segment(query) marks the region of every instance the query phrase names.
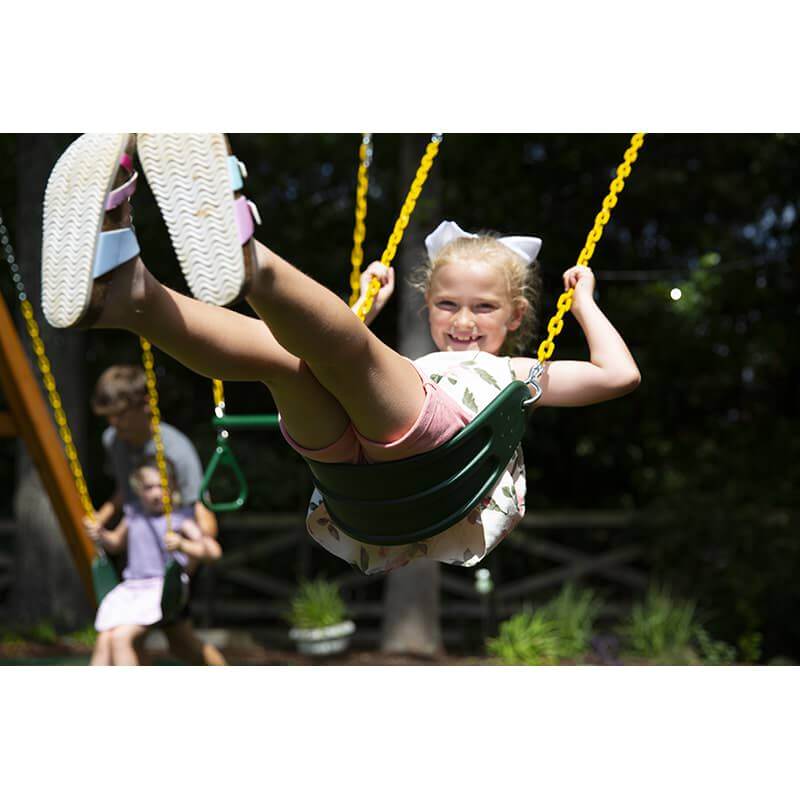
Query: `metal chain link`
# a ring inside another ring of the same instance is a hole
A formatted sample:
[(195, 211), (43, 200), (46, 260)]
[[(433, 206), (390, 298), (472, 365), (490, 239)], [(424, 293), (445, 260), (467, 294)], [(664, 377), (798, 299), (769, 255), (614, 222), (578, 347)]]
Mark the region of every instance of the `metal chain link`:
[(13, 250), (7, 228), (0, 211), (0, 240), (17, 294), (26, 328), (53, 414), (75, 484), (85, 515), (94, 522), (95, 514), (78, 455), (49, 360), (46, 355), (38, 324), (35, 319), (34, 308), (28, 299), (23, 280)]
[[(379, 261), (389, 268), (398, 248), (401, 241), (431, 168), (444, 135), (438, 133), (433, 135), (427, 147), (392, 232), (387, 245)], [(358, 308), (356, 313), (363, 322), (371, 309), (380, 288), (380, 281), (374, 277), (367, 290), (364, 301)]]
[[(640, 132), (633, 136), (629, 147), (624, 154), (623, 161), (616, 170), (616, 177), (611, 182), (609, 192), (602, 202), (602, 209), (597, 215), (593, 226), (587, 237), (585, 244), (578, 258), (577, 266), (587, 267), (597, 244), (602, 236), (605, 225), (609, 222), (612, 209), (616, 206), (619, 193), (623, 190), (626, 179), (631, 175), (631, 166), (637, 159), (639, 150), (643, 144), (645, 134)], [(574, 290), (571, 288), (561, 294), (557, 302), (557, 312), (550, 320), (547, 326), (548, 337), (538, 346), (537, 360), (542, 364), (551, 357), (555, 349), (554, 340), (560, 333), (564, 326), (563, 317), (571, 308)]]
[(161, 434), (161, 417), (158, 402), (159, 398), (154, 367), (154, 361), (151, 344), (146, 338), (140, 336), (140, 342), (142, 353), (142, 360), (146, 376), (146, 382), (148, 393), (148, 400), (151, 417), (150, 421), (151, 431), (156, 450), (156, 459), (160, 476), (162, 491), (162, 500), (166, 522), (166, 532), (172, 532), (172, 501), (163, 442)]
[(371, 134), (365, 133), (362, 137), (362, 142), (359, 148), (359, 167), (357, 177), (357, 186), (355, 208), (355, 226), (353, 236), (353, 247), (351, 253), (352, 272), (350, 278), (351, 294), (349, 305), (354, 305), (360, 295), (360, 272), (364, 257), (363, 244), (366, 233), (365, 220), (367, 212), (367, 197), (369, 178), (369, 168), (371, 164), (372, 152)]

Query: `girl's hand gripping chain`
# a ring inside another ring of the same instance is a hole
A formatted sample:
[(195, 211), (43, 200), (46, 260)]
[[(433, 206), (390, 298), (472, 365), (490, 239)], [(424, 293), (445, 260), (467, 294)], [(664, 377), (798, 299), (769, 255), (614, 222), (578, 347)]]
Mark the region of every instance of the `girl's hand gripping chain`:
[(381, 287), (375, 298), (372, 306), (365, 318), (365, 324), (369, 325), (383, 308), (393, 294), (395, 286), (395, 274), (393, 269), (384, 265), (378, 261), (374, 261), (365, 269), (360, 278), (360, 296), (353, 308), (355, 313), (366, 298), (367, 290), (374, 277), (380, 281)]
[(574, 266), (565, 271), (563, 275), (564, 287), (565, 290), (573, 289), (573, 309), (578, 310), (589, 302), (593, 302), (596, 282), (594, 274), (590, 268), (581, 266)]
[(94, 543), (98, 544), (102, 543), (102, 535), (106, 530), (95, 520), (91, 519), (88, 517), (84, 517), (83, 520), (84, 529), (88, 536)]

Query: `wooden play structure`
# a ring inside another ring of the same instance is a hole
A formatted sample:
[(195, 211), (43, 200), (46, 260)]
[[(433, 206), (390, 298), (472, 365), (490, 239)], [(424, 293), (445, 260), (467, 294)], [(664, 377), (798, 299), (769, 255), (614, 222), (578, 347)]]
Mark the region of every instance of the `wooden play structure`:
[(94, 556), (94, 547), (82, 527), (83, 510), (61, 442), (39, 385), (29, 363), (5, 301), (0, 296), (0, 386), (9, 408), (9, 412), (0, 412), (0, 437), (20, 437), (38, 471), (90, 601), (95, 602), (91, 570), (91, 562)]

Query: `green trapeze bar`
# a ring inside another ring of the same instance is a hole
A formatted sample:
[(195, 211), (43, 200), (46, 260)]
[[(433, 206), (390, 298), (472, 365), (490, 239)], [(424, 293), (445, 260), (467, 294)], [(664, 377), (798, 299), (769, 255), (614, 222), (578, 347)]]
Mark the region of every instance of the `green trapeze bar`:
[(272, 414), (270, 415), (225, 415), (218, 417), (213, 417), (212, 422), (213, 426), (218, 429), (255, 429), (278, 428), (278, 415)]

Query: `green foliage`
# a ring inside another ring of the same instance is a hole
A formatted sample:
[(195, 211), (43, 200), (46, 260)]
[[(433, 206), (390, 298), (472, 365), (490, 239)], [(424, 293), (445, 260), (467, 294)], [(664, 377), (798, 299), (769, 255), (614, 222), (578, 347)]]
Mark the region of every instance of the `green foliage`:
[(736, 648), (728, 643), (718, 640), (713, 639), (703, 626), (697, 626), (696, 633), (697, 650), (701, 663), (706, 666), (712, 666), (731, 665), (736, 663), (737, 658)]
[(287, 618), (291, 625), (297, 628), (306, 629), (323, 627), (343, 622), (346, 618), (346, 607), (341, 597), (337, 586), (323, 579), (319, 579), (314, 581), (301, 583), (291, 602), (291, 609)]
[(595, 622), (602, 609), (602, 603), (591, 589), (580, 590), (568, 582), (552, 600), (534, 612), (526, 610), (515, 615), (501, 625), (498, 637), (487, 642), (487, 651), (505, 664), (552, 664), (564, 660), (580, 660), (589, 648)]
[(0, 644), (6, 646), (14, 647), (25, 644), (27, 640), (18, 631), (10, 630), (4, 630), (0, 635)]
[(654, 664), (693, 664), (696, 657), (691, 645), (697, 632), (695, 617), (695, 602), (676, 600), (667, 588), (652, 586), (648, 590), (643, 601), (635, 604), (631, 610), (629, 620), (619, 629), (626, 641), (626, 658), (642, 659)]
[(70, 633), (64, 637), (67, 641), (83, 647), (93, 648), (97, 639), (97, 632), (93, 625), (89, 625), (84, 628)]
[(13, 646), (32, 643), (46, 645), (51, 645), (59, 643), (59, 636), (53, 624), (49, 622), (41, 622), (33, 626), (22, 628), (16, 628), (4, 630), (0, 635), (0, 643)]
[(558, 594), (543, 608), (544, 614), (555, 624), (558, 638), (558, 654), (560, 659), (576, 659), (583, 655), (589, 648), (595, 622), (602, 610), (603, 604), (591, 589), (578, 589), (573, 583), (567, 583)]
[(742, 662), (752, 664), (757, 663), (761, 660), (762, 654), (762, 635), (758, 632), (749, 632), (739, 637), (738, 644)]
[(557, 663), (559, 654), (559, 637), (556, 623), (546, 615), (542, 608), (534, 612), (526, 610), (513, 615), (510, 619), (501, 624), (498, 637), (487, 641), (487, 652), (501, 661), (504, 665), (551, 665)]
[(34, 626), (23, 631), (22, 634), (25, 638), (36, 643), (49, 645), (58, 643), (59, 637), (52, 623), (46, 622), (40, 622)]

